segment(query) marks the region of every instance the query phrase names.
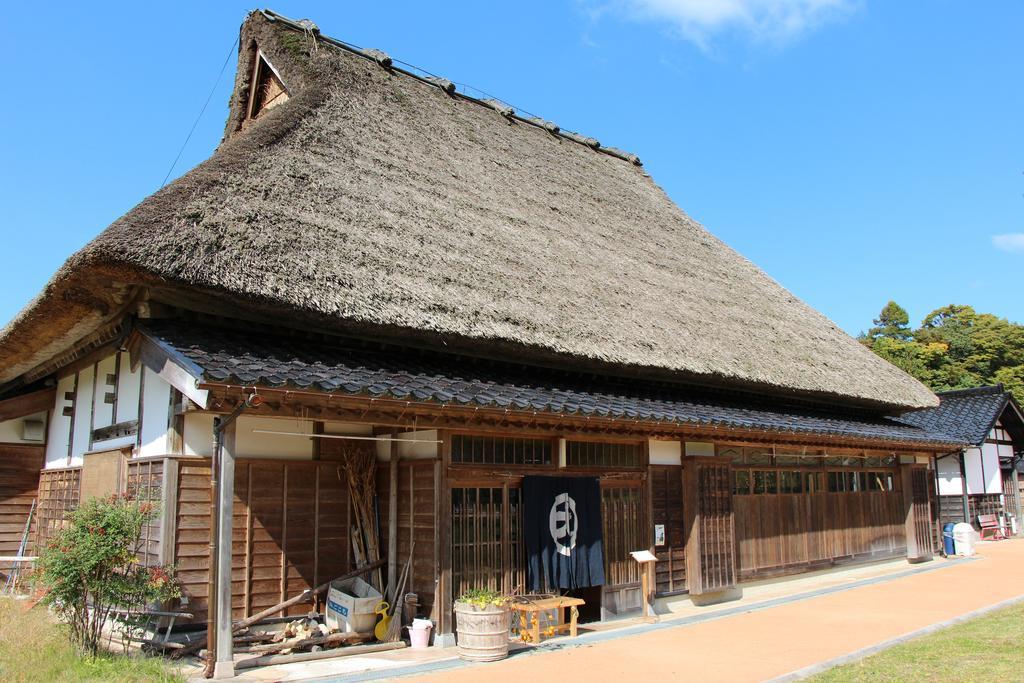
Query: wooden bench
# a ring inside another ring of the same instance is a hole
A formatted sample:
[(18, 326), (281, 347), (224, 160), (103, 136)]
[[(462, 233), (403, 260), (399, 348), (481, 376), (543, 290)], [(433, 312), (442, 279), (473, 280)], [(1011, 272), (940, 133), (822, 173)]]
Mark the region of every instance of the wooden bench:
[(539, 643), (541, 638), (540, 623), (540, 615), (544, 612), (569, 609), (569, 621), (565, 621), (563, 612), (563, 623), (549, 626), (547, 630), (549, 634), (568, 629), (571, 637), (577, 636), (578, 607), (585, 605), (585, 601), (577, 598), (557, 596), (548, 598), (532, 599), (526, 598), (511, 603), (511, 608), (519, 613), (520, 621), (519, 634), (524, 641), (529, 640), (535, 643)]
[(984, 515), (978, 515), (978, 521), (981, 531), (980, 536), (981, 540), (1001, 540), (1006, 538), (999, 524), (998, 516), (994, 514), (986, 514)]

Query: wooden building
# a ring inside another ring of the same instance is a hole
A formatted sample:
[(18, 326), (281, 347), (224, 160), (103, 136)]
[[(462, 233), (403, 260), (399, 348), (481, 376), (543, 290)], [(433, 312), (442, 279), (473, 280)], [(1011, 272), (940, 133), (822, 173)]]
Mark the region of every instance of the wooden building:
[[(413, 552), (410, 586), (443, 642), (451, 642), (453, 599), (470, 586), (520, 590), (526, 573), (521, 482), (530, 473), (600, 480), (605, 585), (584, 591), (595, 618), (627, 612), (640, 606), (640, 572), (629, 551), (655, 551), (657, 595), (724, 595), (749, 580), (859, 560), (930, 557), (934, 542), (929, 501), (932, 459), (966, 445), (943, 432), (899, 422), (894, 416), (939, 404), (930, 390), (867, 350), (686, 216), (651, 180), (636, 157), (497, 103), (469, 98), (447, 81), (403, 70), (383, 52), (352, 47), (271, 12), (253, 12), (242, 25), (238, 73), (224, 140), (211, 159), (135, 207), (69, 260), (40, 294), (0, 335), (0, 418), (45, 423), (45, 445), (0, 445), (0, 463), (42, 461), (36, 536), (44, 539), (85, 496), (121, 489), (158, 502), (162, 514), (146, 539), (151, 557), (177, 564), (191, 611), (205, 619), (210, 564), (229, 567), (230, 582), (218, 599), (239, 618), (352, 568), (353, 504), (339, 471), (357, 455), (377, 457), (376, 506), (391, 568)], [(223, 520), (232, 533), (219, 558), (208, 557), (214, 420), (242, 410), (224, 436)], [(14, 511), (31, 493), (27, 484), (4, 509)]]
[(1022, 521), (1019, 471), (1024, 453), (1024, 413), (1011, 394), (1000, 385), (939, 392), (940, 406), (908, 414), (901, 418), (903, 422), (934, 431), (942, 431), (967, 444), (966, 448), (937, 458), (935, 472), (935, 486), (938, 497), (935, 513), (940, 525), (966, 521), (978, 526), (978, 515), (1006, 514), (1014, 517), (1020, 530)]

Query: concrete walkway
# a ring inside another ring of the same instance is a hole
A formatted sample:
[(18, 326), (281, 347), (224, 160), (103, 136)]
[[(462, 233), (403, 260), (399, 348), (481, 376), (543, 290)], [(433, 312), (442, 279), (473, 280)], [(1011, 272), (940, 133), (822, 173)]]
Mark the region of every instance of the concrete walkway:
[(439, 669), (418, 679), (453, 681), (538, 681), (557, 676), (563, 679), (601, 681), (681, 679), (708, 681), (762, 681), (791, 674), (825, 661), (836, 659), (997, 604), (1024, 597), (1024, 539), (980, 544), (978, 559), (953, 561), (936, 560), (929, 564), (942, 570), (913, 572), (899, 577), (867, 581), (855, 588), (833, 590), (817, 596), (722, 611), (713, 620), (667, 619), (648, 628), (638, 627), (636, 634), (609, 633), (601, 640), (562, 641), (563, 645), (526, 651), (498, 663), (479, 665), (438, 664)]

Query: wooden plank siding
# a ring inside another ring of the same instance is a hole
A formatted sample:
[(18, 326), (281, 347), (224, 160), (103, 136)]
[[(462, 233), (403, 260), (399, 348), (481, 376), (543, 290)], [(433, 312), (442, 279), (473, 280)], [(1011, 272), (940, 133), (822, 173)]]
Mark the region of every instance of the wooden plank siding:
[[(346, 572), (350, 567), (349, 506), (347, 487), (339, 479), (337, 464), (329, 462), (240, 459), (236, 462), (232, 536), (232, 598), (233, 618), (243, 618)], [(178, 464), (175, 545), (174, 559), (190, 611), (198, 622), (205, 620), (208, 583), (210, 515), (210, 472), (208, 460), (179, 459)], [(290, 615), (302, 615), (310, 609), (309, 604), (299, 604), (286, 611)]]
[[(437, 619), (434, 613), (437, 579), (437, 563), (435, 559), (436, 528), (435, 521), (435, 462), (431, 460), (401, 461), (398, 467), (398, 483), (397, 552), (399, 573), (408, 560), (410, 549), (410, 539), (415, 539), (414, 556), (404, 593), (417, 593), (419, 602), (419, 613)], [(389, 467), (388, 463), (380, 463), (377, 472), (377, 482), (378, 508), (380, 512), (381, 547), (386, 548), (388, 543), (390, 483)]]
[(906, 548), (902, 494), (898, 492), (869, 492), (739, 495), (733, 496), (739, 571), (742, 580), (797, 570), (817, 564), (860, 557), (891, 556), (903, 553)]
[(720, 592), (734, 588), (737, 582), (736, 540), (730, 462), (725, 458), (693, 457), (685, 459), (683, 472), (686, 525), (687, 580), (689, 592), (695, 595)]
[[(44, 462), (45, 448), (41, 446), (32, 446), (8, 444), (0, 444), (0, 555), (13, 556), (18, 552), (32, 505), (37, 496), (41, 468)], [(34, 535), (37, 525), (38, 513), (32, 519), (27, 540), (26, 554), (33, 555), (36, 548)], [(0, 581), (6, 580), (10, 565), (4, 564), (0, 566)]]
[(658, 559), (655, 568), (655, 582), (656, 594), (663, 595), (679, 593), (686, 589), (686, 566), (683, 498), (682, 467), (677, 465), (652, 466), (649, 469), (652, 503), (652, 534), (654, 525), (661, 524), (665, 526), (665, 545), (655, 547), (655, 554)]

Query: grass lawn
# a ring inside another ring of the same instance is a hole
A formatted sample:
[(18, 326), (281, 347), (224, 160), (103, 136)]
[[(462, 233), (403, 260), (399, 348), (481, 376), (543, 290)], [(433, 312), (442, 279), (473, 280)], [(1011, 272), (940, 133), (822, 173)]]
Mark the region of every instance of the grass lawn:
[(54, 622), (42, 605), (26, 612), (24, 602), (3, 598), (0, 602), (0, 680), (7, 682), (58, 681), (113, 681), (125, 683), (135, 681), (185, 681), (160, 659), (140, 656), (125, 656), (106, 653), (94, 660), (77, 654), (66, 638), (64, 627)]
[(956, 681), (964, 683), (971, 681), (1019, 681), (1024, 679), (1024, 602), (901, 644), (857, 662), (837, 667), (809, 679), (818, 683), (856, 681)]

